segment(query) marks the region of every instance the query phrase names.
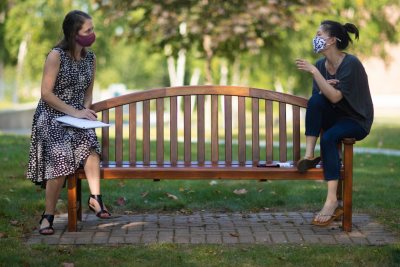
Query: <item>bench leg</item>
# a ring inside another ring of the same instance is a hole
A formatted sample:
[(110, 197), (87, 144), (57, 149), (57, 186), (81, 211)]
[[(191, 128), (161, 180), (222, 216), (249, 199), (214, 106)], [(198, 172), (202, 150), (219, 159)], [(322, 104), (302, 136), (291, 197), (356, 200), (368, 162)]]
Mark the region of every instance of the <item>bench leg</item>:
[(77, 191), (77, 219), (78, 221), (82, 221), (82, 201), (81, 184), (81, 179), (76, 179)]
[(68, 231), (71, 232), (76, 232), (77, 230), (77, 182), (77, 178), (74, 174), (67, 176), (68, 182)]
[(353, 176), (353, 144), (345, 144), (344, 154), (344, 166), (343, 197), (343, 202), (344, 214), (342, 223), (343, 227), (343, 230), (347, 232), (351, 232), (352, 228), (352, 198)]

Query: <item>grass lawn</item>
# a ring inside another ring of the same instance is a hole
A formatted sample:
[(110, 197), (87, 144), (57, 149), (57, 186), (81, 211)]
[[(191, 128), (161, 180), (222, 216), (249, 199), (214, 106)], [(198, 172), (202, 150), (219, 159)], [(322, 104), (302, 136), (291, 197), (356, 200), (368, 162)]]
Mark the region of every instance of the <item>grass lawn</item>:
[[(215, 245), (177, 245), (173, 244), (138, 246), (129, 245), (108, 247), (96, 246), (73, 246), (25, 245), (24, 241), (37, 225), (44, 206), (44, 191), (25, 179), (26, 168), (29, 145), (29, 136), (0, 135), (0, 266), (57, 266), (70, 262), (78, 266), (109, 266), (238, 266), (297, 266), (301, 265), (320, 266), (400, 266), (400, 244), (381, 246), (276, 245), (272, 246), (252, 245), (219, 246)], [(122, 213), (128, 210), (138, 212), (184, 211), (189, 212), (197, 210), (238, 211), (258, 211), (267, 208), (271, 211), (317, 211), (323, 203), (325, 193), (325, 184), (320, 182), (275, 181), (271, 182), (243, 181), (219, 181), (214, 185), (210, 185), (209, 181), (166, 181), (156, 182), (144, 180), (132, 181), (104, 181), (102, 189), (106, 202), (114, 213)], [(356, 154), (354, 164), (354, 195), (353, 208), (355, 213), (367, 213), (400, 236), (400, 182), (400, 157), (363, 154)], [(357, 146), (390, 148), (400, 149), (398, 138), (400, 126), (376, 125), (367, 141), (358, 142)], [(66, 189), (57, 207), (59, 212), (66, 212)], [(239, 196), (234, 194), (232, 190), (245, 188), (250, 192)], [(126, 205), (122, 207), (117, 205), (116, 200), (120, 197), (126, 197)], [(166, 193), (177, 195), (178, 201), (167, 198)], [(88, 192), (86, 182), (83, 182), (83, 192)]]

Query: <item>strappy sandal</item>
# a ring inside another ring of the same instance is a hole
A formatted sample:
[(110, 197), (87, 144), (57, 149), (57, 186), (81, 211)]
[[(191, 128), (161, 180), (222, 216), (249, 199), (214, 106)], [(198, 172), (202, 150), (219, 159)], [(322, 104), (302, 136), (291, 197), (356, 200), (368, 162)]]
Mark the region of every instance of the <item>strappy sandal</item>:
[(311, 223), (316, 226), (327, 226), (332, 222), (336, 220), (340, 219), (343, 214), (344, 213), (342, 208), (341, 207), (337, 207), (334, 212), (334, 213), (330, 215), (326, 215), (320, 214), (318, 215), (325, 216), (330, 216), (330, 219), (324, 222), (320, 222), (315, 220), (315, 217)]
[[(42, 235), (50, 235), (54, 234), (53, 222), (54, 220), (54, 215), (44, 214), (46, 212), (43, 212), (41, 219), (39, 223), (41, 225), (44, 219), (48, 220), (49, 226), (42, 228), (39, 229), (39, 233)], [(46, 232), (49, 230), (51, 230), (50, 232)]]
[(310, 159), (306, 158), (300, 159), (297, 163), (297, 168), (300, 173), (302, 173), (308, 170), (308, 169), (315, 168), (318, 163), (320, 162), (321, 158), (322, 157), (317, 157)]
[[(102, 195), (92, 195), (92, 193), (89, 197), (88, 201), (88, 205), (91, 211), (92, 210), (98, 218), (104, 219), (108, 219), (112, 216), (111, 215), (104, 207), (102, 199)], [(97, 202), (100, 207), (100, 211), (96, 211), (96, 206), (90, 203), (90, 200), (91, 198), (97, 201)], [(106, 217), (100, 216), (103, 214), (107, 214), (108, 216)]]

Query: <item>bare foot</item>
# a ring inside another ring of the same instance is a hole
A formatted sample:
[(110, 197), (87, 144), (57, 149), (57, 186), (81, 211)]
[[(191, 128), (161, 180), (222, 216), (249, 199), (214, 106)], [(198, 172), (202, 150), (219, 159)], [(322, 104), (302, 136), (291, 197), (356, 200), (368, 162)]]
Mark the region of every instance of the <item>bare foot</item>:
[(338, 206), (338, 201), (326, 201), (323, 208), (322, 209), (317, 215), (314, 219), (314, 221), (321, 223), (323, 223), (327, 221), (334, 215), (335, 211)]
[(53, 234), (54, 233), (54, 229), (50, 228), (50, 224), (48, 220), (45, 218), (44, 218), (41, 223), (40, 226), (39, 230), (40, 234), (47, 235)]
[(89, 201), (89, 206), (94, 209), (96, 215), (101, 218), (104, 219), (110, 218), (111, 216), (111, 215), (108, 211), (105, 205), (103, 203), (103, 210), (101, 207), (98, 201), (95, 199), (91, 197)]

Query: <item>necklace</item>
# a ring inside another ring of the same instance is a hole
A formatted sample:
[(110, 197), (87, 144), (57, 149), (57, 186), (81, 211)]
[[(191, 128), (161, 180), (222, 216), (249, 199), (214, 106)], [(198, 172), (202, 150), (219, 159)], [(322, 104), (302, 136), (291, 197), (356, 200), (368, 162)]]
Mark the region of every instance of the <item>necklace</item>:
[(327, 68), (325, 68), (325, 79), (327, 80), (332, 79), (336, 79), (336, 71), (333, 75), (328, 72)]
[[(327, 80), (328, 78), (328, 74), (333, 77), (336, 78), (336, 74), (345, 56), (340, 55), (336, 62), (335, 63), (331, 63), (328, 59), (326, 59), (325, 63), (326, 75)], [(334, 74), (332, 76), (328, 71), (328, 65), (330, 65), (332, 67), (333, 71)]]

